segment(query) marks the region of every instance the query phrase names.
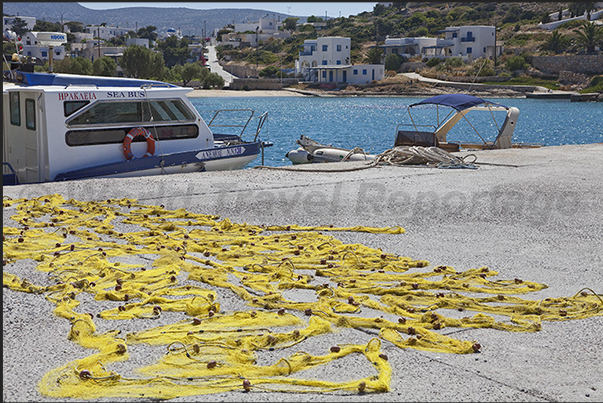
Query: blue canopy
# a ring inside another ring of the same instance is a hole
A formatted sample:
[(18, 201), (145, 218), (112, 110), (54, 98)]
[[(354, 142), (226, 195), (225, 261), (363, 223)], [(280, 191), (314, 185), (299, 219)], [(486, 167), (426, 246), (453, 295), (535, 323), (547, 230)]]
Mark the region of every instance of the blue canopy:
[(504, 105), (493, 103), (471, 95), (463, 94), (444, 94), (442, 95), (438, 95), (410, 105), (409, 107), (420, 105), (431, 104), (448, 106), (460, 111), (479, 105), (495, 105), (505, 107)]
[(140, 87), (141, 85), (156, 84), (167, 85), (170, 87), (178, 87), (178, 86), (158, 81), (137, 79), (108, 77), (68, 74), (34, 73), (19, 71), (15, 71), (16, 81), (31, 86), (37, 85), (50, 86), (65, 86), (77, 84), (84, 84), (95, 85), (99, 87)]

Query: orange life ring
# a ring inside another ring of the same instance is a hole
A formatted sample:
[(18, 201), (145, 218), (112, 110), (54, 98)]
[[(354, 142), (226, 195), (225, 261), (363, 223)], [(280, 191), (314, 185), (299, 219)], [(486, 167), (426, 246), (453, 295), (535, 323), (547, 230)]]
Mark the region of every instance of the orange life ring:
[(123, 143), (123, 150), (125, 158), (128, 160), (132, 159), (134, 156), (131, 150), (131, 144), (134, 138), (138, 136), (144, 136), (146, 140), (147, 144), (147, 149), (146, 154), (142, 157), (153, 156), (155, 151), (155, 140), (152, 135), (149, 131), (142, 127), (136, 127), (129, 131), (125, 137)]

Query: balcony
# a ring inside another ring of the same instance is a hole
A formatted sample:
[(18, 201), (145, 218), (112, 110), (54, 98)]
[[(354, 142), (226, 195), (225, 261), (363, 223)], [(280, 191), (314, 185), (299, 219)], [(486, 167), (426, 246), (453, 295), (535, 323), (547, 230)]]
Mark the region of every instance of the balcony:
[(461, 37), (461, 42), (475, 42), (475, 37)]
[(311, 56), (313, 53), (313, 51), (300, 51), (299, 56)]

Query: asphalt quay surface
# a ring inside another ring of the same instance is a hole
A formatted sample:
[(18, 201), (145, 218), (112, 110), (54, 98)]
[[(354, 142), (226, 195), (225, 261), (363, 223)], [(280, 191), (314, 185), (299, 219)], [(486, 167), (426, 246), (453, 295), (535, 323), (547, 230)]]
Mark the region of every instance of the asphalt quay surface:
[[(146, 205), (163, 205), (170, 209), (184, 208), (195, 213), (216, 214), (233, 222), (273, 225), (333, 225), (344, 228), (359, 225), (381, 227), (400, 225), (407, 232), (395, 235), (345, 232), (331, 234), (345, 243), (359, 243), (391, 253), (429, 261), (431, 266), (448, 265), (460, 271), (485, 266), (499, 272), (498, 279), (521, 279), (547, 284), (547, 289), (520, 297), (535, 300), (557, 297), (570, 297), (587, 287), (603, 295), (603, 208), (603, 143), (584, 145), (502, 150), (476, 151), (478, 170), (382, 166), (365, 169), (362, 162), (297, 166), (294, 170), (258, 169), (134, 178), (100, 179), (3, 187), (4, 198), (38, 197), (59, 192), (65, 199), (102, 200), (109, 198), (134, 198)], [(341, 393), (299, 394), (251, 390), (175, 398), (174, 402), (297, 402), (301, 401), (336, 402), (430, 401), (603, 402), (603, 345), (603, 318), (598, 316), (582, 320), (543, 321), (541, 331), (528, 333), (486, 329), (449, 329), (453, 337), (480, 342), (481, 353), (456, 355), (399, 348), (383, 340), (382, 347), (393, 369), (390, 392), (375, 394)], [(67, 340), (69, 322), (52, 315), (53, 304), (39, 296), (3, 289), (3, 401), (60, 402), (39, 394), (36, 385), (47, 371), (91, 353)], [(348, 364), (328, 366), (315, 374), (321, 379), (354, 379), (365, 375), (366, 368)], [(351, 330), (344, 333), (348, 343), (364, 343), (376, 335)], [(15, 274), (37, 278), (31, 263), (4, 268)], [(337, 333), (316, 345), (307, 347), (325, 350), (337, 340)], [(2, 225), (15, 226), (5, 208)], [(136, 401), (131, 399), (105, 398), (91, 401)], [(342, 166), (356, 169), (342, 173)]]

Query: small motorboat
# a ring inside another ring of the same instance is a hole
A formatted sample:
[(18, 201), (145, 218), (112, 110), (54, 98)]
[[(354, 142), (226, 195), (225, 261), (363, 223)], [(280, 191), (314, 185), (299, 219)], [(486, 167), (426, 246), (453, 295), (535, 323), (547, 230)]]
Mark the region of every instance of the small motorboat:
[[(485, 149), (528, 148), (541, 147), (541, 144), (523, 143), (513, 143), (513, 135), (519, 116), (519, 109), (488, 101), (478, 97), (466, 94), (445, 94), (431, 97), (422, 101), (410, 105), (407, 109), (412, 124), (399, 124), (396, 128), (396, 138), (393, 146), (408, 146), (439, 147), (451, 153), (463, 149)], [(492, 127), (496, 127), (496, 132), (487, 134), (480, 133), (466, 116), (474, 111), (488, 112)], [(463, 119), (477, 136), (475, 141), (450, 141), (447, 137), (453, 127)], [(413, 111), (431, 106), (435, 106), (436, 110), (435, 121), (424, 122), (419, 120), (413, 115)], [(502, 112), (504, 116), (502, 123), (497, 122), (494, 112)], [(448, 114), (439, 114), (442, 108)]]
[[(208, 125), (186, 95), (191, 89), (159, 81), (136, 79), (33, 72), (33, 67), (15, 62), (3, 75), (3, 184), (23, 184), (105, 177), (126, 177), (193, 172), (242, 169), (257, 158), (272, 143), (260, 141), (260, 132), (267, 117), (267, 112), (257, 116), (252, 109), (218, 110)], [(247, 141), (242, 138), (248, 126), (252, 138)]]
[(335, 147), (331, 145), (322, 144), (302, 135), (296, 142), (299, 146), (298, 148), (287, 152), (286, 157), (291, 160), (293, 164), (319, 163), (332, 162), (359, 161), (373, 161), (376, 155), (367, 154), (360, 148), (347, 149)]

